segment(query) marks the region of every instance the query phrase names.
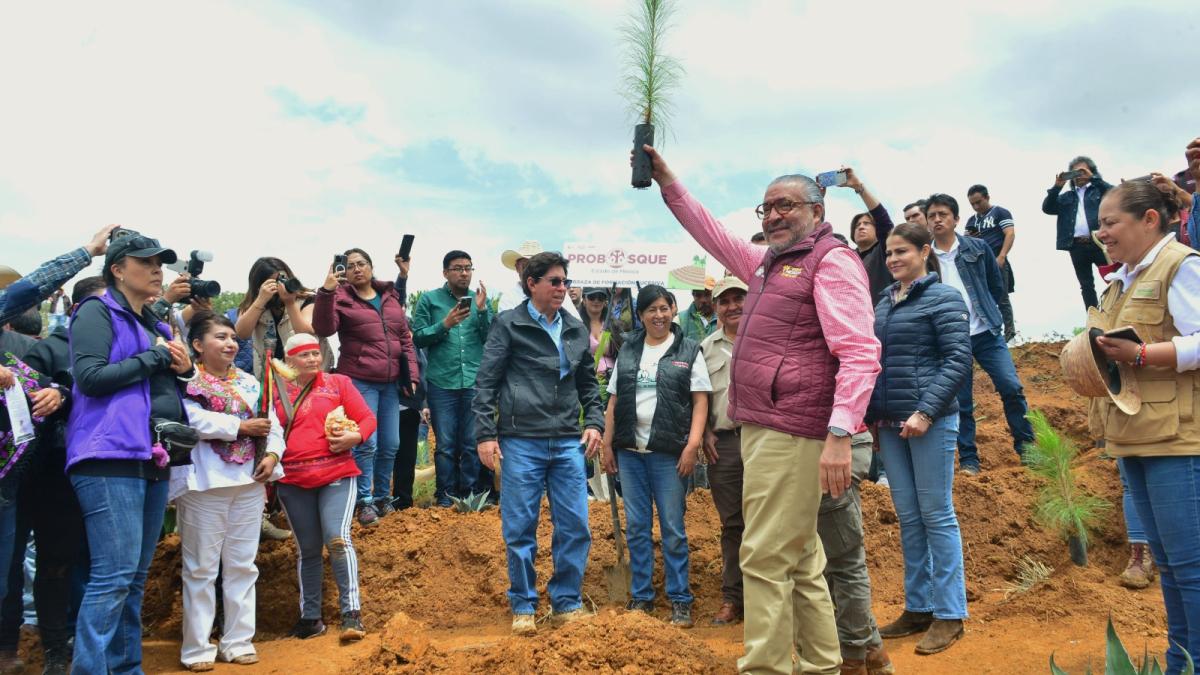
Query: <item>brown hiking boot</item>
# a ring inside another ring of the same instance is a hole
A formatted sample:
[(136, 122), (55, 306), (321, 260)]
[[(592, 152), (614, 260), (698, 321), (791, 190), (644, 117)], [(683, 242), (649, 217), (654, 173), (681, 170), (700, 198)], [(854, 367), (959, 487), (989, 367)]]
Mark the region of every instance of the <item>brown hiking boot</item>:
[(865, 663), (868, 675), (894, 675), (895, 669), (884, 647), (881, 643), (878, 647), (867, 649)]
[(936, 654), (945, 650), (965, 634), (962, 620), (941, 620), (935, 619), (925, 634), (915, 647), (915, 653), (922, 655)]
[(743, 609), (730, 602), (724, 602), (710, 623), (714, 625), (728, 625), (741, 622), (743, 618)]
[(1156, 570), (1147, 544), (1131, 544), (1131, 555), (1126, 568), (1119, 577), (1119, 582), (1122, 586), (1132, 589), (1143, 589), (1149, 587), (1156, 577)]
[(842, 664), (840, 668), (840, 675), (868, 675), (868, 671), (866, 667), (864, 659), (847, 659), (843, 658)]
[(905, 609), (901, 616), (893, 622), (878, 628), (879, 635), (885, 639), (904, 637), (926, 631), (934, 621), (932, 612), (913, 612)]

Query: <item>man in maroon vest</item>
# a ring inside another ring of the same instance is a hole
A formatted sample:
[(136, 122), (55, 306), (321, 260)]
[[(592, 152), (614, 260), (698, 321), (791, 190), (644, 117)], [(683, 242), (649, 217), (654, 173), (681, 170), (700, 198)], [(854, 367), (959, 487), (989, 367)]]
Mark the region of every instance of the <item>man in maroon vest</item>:
[(832, 603), (822, 572), (827, 562), (815, 528), (822, 492), (838, 497), (851, 486), (851, 435), (859, 430), (879, 368), (880, 347), (873, 330), (873, 311), (866, 273), (856, 254), (833, 236), (831, 225), (824, 222), (823, 196), (814, 181), (801, 175), (781, 176), (769, 185), (758, 211), (768, 248), (766, 252), (728, 231), (684, 188), (653, 148), (645, 146), (653, 161), (652, 174), (669, 209), (696, 241), (749, 287), (732, 359), (729, 414), (742, 428), (744, 537), (740, 553), (745, 597), (744, 657), (738, 662), (741, 672), (791, 674), (793, 652), (799, 655), (798, 672), (837, 674), (841, 659)]

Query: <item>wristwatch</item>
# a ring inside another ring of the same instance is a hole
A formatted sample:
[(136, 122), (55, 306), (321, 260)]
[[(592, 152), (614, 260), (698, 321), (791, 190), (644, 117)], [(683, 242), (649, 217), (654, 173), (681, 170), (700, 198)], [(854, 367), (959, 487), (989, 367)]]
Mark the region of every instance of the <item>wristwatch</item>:
[(829, 433), (835, 437), (840, 438), (845, 438), (851, 436), (850, 432), (847, 431), (838, 427), (830, 426), (829, 429)]

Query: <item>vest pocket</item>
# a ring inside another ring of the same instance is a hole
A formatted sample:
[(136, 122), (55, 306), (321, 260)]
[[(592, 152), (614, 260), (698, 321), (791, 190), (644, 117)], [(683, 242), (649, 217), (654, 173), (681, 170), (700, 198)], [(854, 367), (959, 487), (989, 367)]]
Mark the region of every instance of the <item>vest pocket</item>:
[[(1142, 400), (1142, 407), (1137, 415), (1130, 416), (1120, 411), (1115, 405), (1105, 402), (1107, 413), (1105, 437), (1117, 443), (1146, 444), (1168, 440), (1177, 436), (1180, 424), (1180, 405), (1177, 381), (1173, 379), (1142, 381), (1138, 382)], [(1187, 398), (1191, 398), (1189, 390)]]
[(1115, 327), (1132, 325), (1142, 339), (1151, 342), (1162, 341), (1166, 307), (1154, 301), (1148, 302), (1134, 298), (1129, 300), (1120, 313)]

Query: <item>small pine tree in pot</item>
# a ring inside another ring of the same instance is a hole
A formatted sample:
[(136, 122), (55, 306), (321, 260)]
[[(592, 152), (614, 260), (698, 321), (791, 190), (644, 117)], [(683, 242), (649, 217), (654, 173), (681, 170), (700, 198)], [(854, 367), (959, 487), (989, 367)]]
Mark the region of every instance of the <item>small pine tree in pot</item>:
[(1079, 566), (1087, 566), (1088, 530), (1096, 525), (1101, 515), (1111, 507), (1109, 503), (1076, 485), (1073, 464), (1079, 453), (1075, 446), (1052, 426), (1041, 411), (1032, 411), (1028, 416), (1034, 431), (1035, 441), (1025, 445), (1023, 461), (1029, 471), (1046, 482), (1039, 490), (1035, 517), (1042, 525), (1059, 532), (1067, 541), (1072, 561)]
[(620, 30), (623, 42), (626, 48), (625, 65), (627, 72), (622, 83), (623, 93), (629, 104), (630, 111), (638, 122), (635, 127), (633, 154), (632, 186), (641, 189), (651, 186), (651, 160), (642, 145), (654, 145), (656, 124), (660, 132), (665, 129), (670, 116), (668, 93), (677, 86), (684, 70), (677, 60), (662, 53), (664, 36), (670, 26), (674, 8), (674, 0), (639, 0), (637, 10), (631, 14)]

